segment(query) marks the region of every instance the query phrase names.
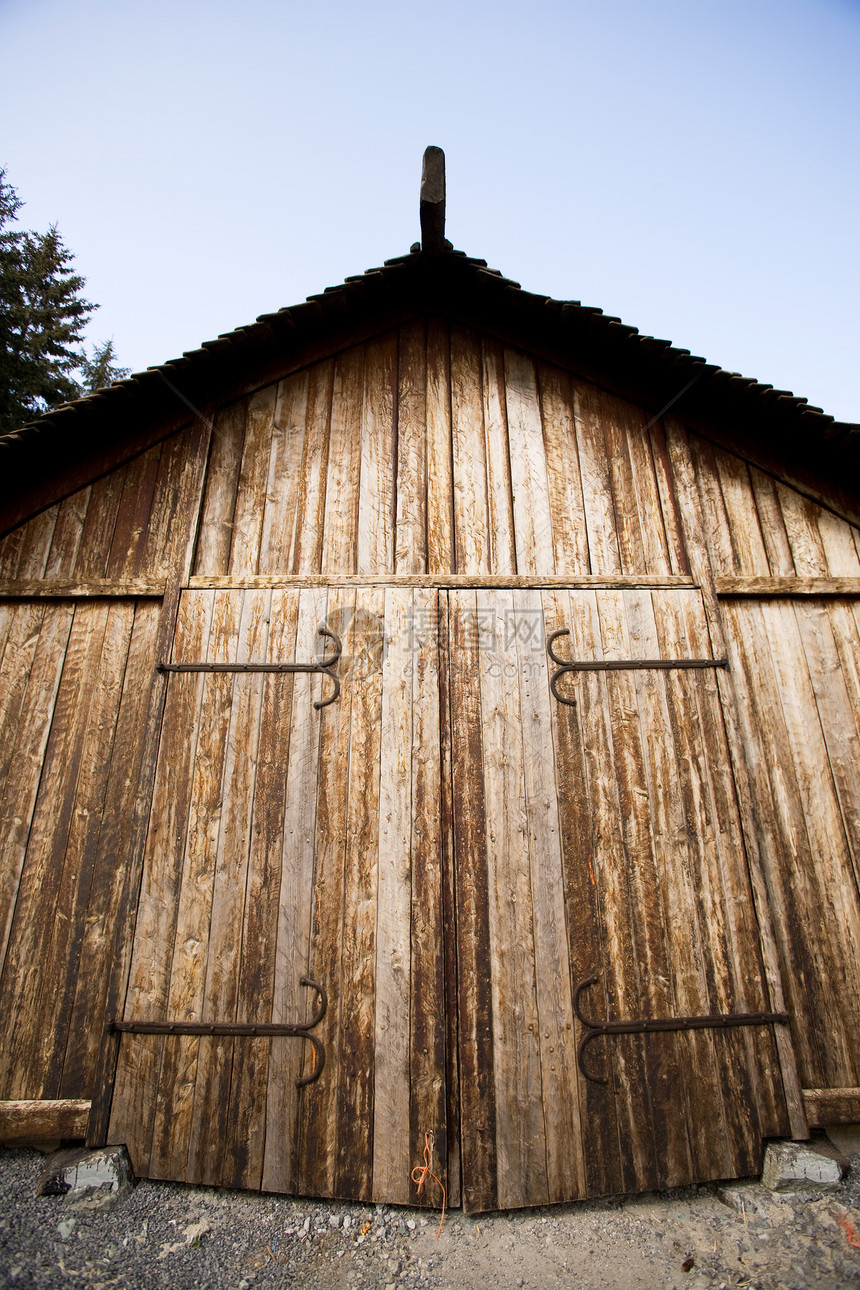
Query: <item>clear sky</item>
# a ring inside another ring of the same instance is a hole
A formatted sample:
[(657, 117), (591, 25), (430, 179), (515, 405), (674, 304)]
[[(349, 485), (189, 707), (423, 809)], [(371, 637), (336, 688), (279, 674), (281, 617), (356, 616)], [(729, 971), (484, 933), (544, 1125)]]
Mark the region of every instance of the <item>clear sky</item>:
[(406, 251), (417, 236), (421, 153), (430, 142), (447, 151), (449, 236), (455, 245), (540, 293), (590, 304), (721, 365), (806, 397), (840, 419), (860, 421), (860, 0), (602, 0), (399, 3), (150, 0), (0, 0), (0, 160), (23, 201), (21, 225), (40, 229), (56, 220), (100, 309), (91, 326), (92, 340), (113, 336), (121, 362), (137, 371)]

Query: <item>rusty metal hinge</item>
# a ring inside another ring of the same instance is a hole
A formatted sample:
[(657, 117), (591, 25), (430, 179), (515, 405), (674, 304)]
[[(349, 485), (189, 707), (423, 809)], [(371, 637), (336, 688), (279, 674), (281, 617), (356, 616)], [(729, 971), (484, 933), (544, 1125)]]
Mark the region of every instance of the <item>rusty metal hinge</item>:
[(765, 1012), (755, 1013), (715, 1014), (657, 1019), (626, 1020), (600, 1023), (583, 1015), (580, 1005), (580, 998), (583, 991), (590, 986), (598, 983), (599, 977), (592, 975), (579, 982), (574, 989), (573, 1008), (577, 1018), (586, 1029), (580, 1038), (577, 1050), (577, 1059), (580, 1070), (587, 1080), (604, 1085), (610, 1081), (590, 1072), (585, 1065), (584, 1056), (586, 1046), (595, 1039), (603, 1035), (634, 1034), (701, 1029), (715, 1029), (768, 1024), (789, 1024), (788, 1013)]
[(298, 1078), (295, 1083), (300, 1087), (316, 1081), (322, 1073), (325, 1063), (325, 1049), (321, 1040), (310, 1032), (323, 1018), (327, 1010), (327, 994), (322, 985), (307, 977), (301, 977), (300, 983), (316, 991), (319, 996), (319, 1006), (310, 1020), (302, 1024), (189, 1022), (124, 1020), (108, 1022), (106, 1029), (107, 1034), (116, 1033), (159, 1034), (175, 1036), (224, 1036), (266, 1038), (295, 1037), (307, 1040), (312, 1045), (314, 1052), (313, 1068), (310, 1074)]
[(314, 707), (320, 709), (334, 702), (340, 694), (340, 681), (332, 670), (341, 657), (342, 643), (337, 634), (326, 627), (319, 627), (318, 634), (333, 641), (335, 649), (334, 655), (330, 658), (323, 657), (315, 663), (246, 663), (170, 662), (160, 661), (157, 665), (158, 672), (195, 673), (320, 673), (330, 678), (335, 686), (328, 700), (314, 702)]
[(569, 635), (569, 629), (562, 628), (553, 632), (548, 636), (546, 645), (547, 653), (558, 669), (552, 676), (550, 682), (551, 690), (557, 701), (568, 706), (576, 706), (576, 700), (563, 697), (556, 688), (559, 680), (565, 673), (589, 671), (664, 670), (722, 668), (728, 668), (728, 658), (688, 659), (638, 659), (581, 661), (560, 659), (553, 650), (553, 644), (561, 636)]

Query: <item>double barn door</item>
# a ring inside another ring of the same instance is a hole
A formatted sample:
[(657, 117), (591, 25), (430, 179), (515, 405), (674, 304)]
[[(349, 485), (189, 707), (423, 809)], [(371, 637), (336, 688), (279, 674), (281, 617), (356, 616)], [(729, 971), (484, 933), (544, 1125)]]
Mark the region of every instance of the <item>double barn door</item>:
[[(580, 982), (579, 1014), (597, 1021), (767, 1011), (770, 1007), (714, 669), (626, 669), (562, 673), (546, 653), (547, 635), (564, 628), (555, 655), (583, 661), (711, 658), (699, 590), (451, 590), (391, 585), (183, 592), (171, 663), (309, 664), (333, 647), (321, 624), (342, 640), (334, 681), (320, 672), (207, 670), (170, 673), (129, 983), (110, 1123), (110, 1139), (126, 1142), (141, 1176), (397, 1203), (442, 1202), (435, 1182), (417, 1198), (411, 1173), (429, 1143), (449, 1200), (475, 1212), (753, 1173), (763, 1138), (788, 1131), (773, 1025), (598, 1037), (578, 1063), (577, 1046), (586, 1031), (574, 1005)], [(317, 1042), (289, 1034), (140, 1033), (133, 1024), (167, 1021), (188, 1025), (309, 1026)]]

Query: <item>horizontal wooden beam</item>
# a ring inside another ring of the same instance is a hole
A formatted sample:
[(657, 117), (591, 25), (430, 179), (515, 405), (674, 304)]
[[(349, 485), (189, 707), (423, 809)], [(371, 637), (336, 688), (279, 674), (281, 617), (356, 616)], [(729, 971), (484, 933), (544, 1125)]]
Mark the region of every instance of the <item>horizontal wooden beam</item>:
[(860, 577), (823, 577), (819, 578), (719, 576), (714, 579), (717, 596), (726, 598), (749, 597), (843, 597), (860, 596)]
[(83, 598), (128, 597), (141, 598), (161, 598), (164, 594), (164, 582), (144, 579), (127, 580), (97, 579), (78, 581), (48, 578), (28, 580), (0, 580), (0, 599)]
[(830, 1125), (860, 1124), (860, 1086), (847, 1088), (813, 1089), (803, 1089), (803, 1096), (809, 1127), (822, 1127)]
[(226, 590), (337, 587), (368, 587), (464, 589), (565, 589), (587, 590), (610, 589), (690, 589), (696, 585), (691, 577), (682, 575), (651, 576), (647, 575), (585, 575), (577, 576), (430, 574), (400, 574), (314, 574), (294, 575), (262, 574), (243, 577), (195, 576), (189, 579), (187, 590)]
[(89, 1100), (62, 1099), (58, 1100), (34, 1100), (0, 1101), (0, 1141), (79, 1139), (85, 1138), (91, 1104)]

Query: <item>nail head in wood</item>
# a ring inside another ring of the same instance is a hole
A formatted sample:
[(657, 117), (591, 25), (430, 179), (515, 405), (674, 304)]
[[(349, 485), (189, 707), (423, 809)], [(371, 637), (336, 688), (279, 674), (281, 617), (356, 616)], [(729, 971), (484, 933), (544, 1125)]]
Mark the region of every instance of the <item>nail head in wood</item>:
[(446, 196), (444, 152), (440, 147), (430, 146), (424, 151), (422, 174), (420, 205), (420, 217), (422, 240), (421, 247), (424, 252), (437, 253), (445, 249), (445, 210)]

